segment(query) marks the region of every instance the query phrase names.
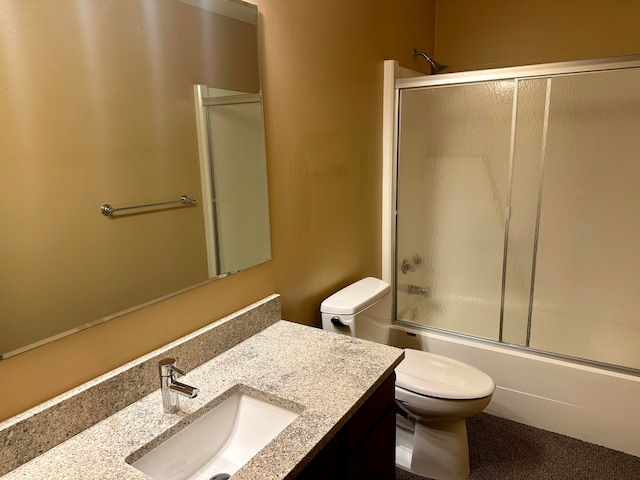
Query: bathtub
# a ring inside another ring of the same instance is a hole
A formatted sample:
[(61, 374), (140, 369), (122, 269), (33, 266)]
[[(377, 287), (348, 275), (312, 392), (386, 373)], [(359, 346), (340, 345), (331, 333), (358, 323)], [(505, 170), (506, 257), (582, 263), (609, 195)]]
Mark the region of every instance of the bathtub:
[(640, 404), (640, 377), (555, 358), (518, 348), (429, 330), (398, 322), (390, 327), (389, 344), (403, 348), (413, 348), (443, 355), (468, 363), (481, 369), (493, 378), (497, 387), (492, 400), (485, 412), (493, 415), (569, 436), (634, 455), (640, 457)]

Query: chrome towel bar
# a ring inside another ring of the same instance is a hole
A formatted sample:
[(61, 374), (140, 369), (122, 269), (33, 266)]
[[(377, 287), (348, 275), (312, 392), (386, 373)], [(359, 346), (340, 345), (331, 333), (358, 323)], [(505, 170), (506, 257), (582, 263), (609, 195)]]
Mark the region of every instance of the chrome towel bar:
[(104, 204), (100, 206), (101, 213), (105, 216), (109, 216), (117, 212), (128, 210), (154, 207), (174, 204), (178, 204), (187, 205), (196, 203), (196, 199), (185, 194), (181, 196), (179, 200), (169, 201), (147, 204), (115, 208), (108, 204)]

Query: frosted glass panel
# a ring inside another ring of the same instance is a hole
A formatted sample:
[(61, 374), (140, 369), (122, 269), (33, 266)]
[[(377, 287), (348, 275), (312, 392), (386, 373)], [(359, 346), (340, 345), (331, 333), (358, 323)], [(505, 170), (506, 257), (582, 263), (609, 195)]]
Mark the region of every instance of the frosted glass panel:
[(544, 134), (545, 102), (547, 87), (547, 79), (519, 80), (518, 89), (515, 144), (512, 177), (511, 212), (509, 224), (508, 247), (505, 276), (505, 292), (502, 342), (526, 346), (531, 292), (535, 233), (541, 172), (541, 164), (544, 147)]
[(402, 91), (400, 102), (400, 121), (398, 173), (398, 189), (397, 272), (397, 318), (422, 324), (494, 339), (498, 338), (501, 297), (505, 215), (507, 203), (511, 124), (514, 83), (509, 81)]
[(640, 369), (640, 293), (640, 212), (640, 73), (636, 70), (619, 71), (553, 78), (539, 237), (530, 347)]

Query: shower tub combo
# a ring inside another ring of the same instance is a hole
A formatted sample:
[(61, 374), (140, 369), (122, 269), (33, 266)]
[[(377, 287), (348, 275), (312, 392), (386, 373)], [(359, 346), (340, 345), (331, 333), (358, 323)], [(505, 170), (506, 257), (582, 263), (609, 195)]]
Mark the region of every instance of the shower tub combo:
[(416, 77), (390, 60), (385, 63), (385, 181), (383, 277), (395, 286), (395, 301), (391, 343), (403, 347), (419, 348), (465, 361), (489, 373), (499, 385), (487, 412), (638, 455), (640, 451), (638, 400), (640, 393), (640, 297), (637, 293), (640, 268), (640, 160), (640, 57), (622, 57), (610, 60), (564, 63)]

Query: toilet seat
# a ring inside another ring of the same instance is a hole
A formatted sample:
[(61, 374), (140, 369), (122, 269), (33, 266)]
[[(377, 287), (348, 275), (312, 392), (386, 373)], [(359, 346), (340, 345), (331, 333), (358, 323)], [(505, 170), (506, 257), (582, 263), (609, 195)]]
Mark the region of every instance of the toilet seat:
[(488, 375), (476, 368), (462, 362), (446, 357), (428, 352), (411, 349), (405, 349), (405, 358), (396, 368), (396, 386), (415, 393), (437, 398), (457, 400), (466, 400), (483, 398), (492, 395), (495, 389), (495, 383)]

